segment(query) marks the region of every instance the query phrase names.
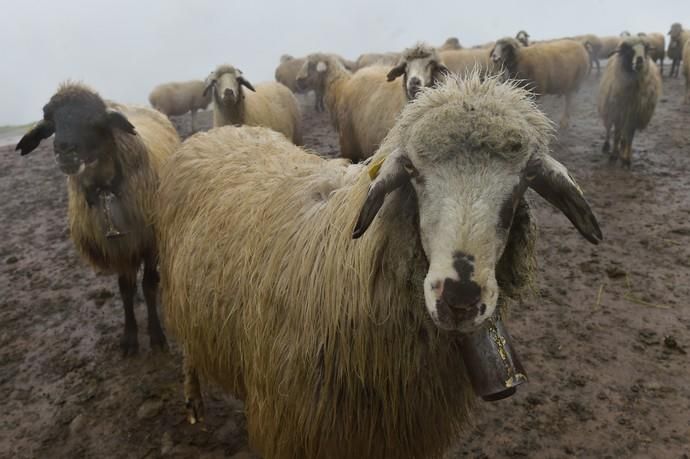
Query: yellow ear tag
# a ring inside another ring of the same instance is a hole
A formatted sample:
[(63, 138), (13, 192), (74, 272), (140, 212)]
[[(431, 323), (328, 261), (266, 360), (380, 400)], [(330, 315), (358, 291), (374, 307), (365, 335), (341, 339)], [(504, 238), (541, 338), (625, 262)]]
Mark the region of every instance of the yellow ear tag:
[(383, 157), (374, 162), (369, 166), (368, 171), (371, 180), (373, 180), (378, 176), (380, 169), (386, 158), (384, 157)]

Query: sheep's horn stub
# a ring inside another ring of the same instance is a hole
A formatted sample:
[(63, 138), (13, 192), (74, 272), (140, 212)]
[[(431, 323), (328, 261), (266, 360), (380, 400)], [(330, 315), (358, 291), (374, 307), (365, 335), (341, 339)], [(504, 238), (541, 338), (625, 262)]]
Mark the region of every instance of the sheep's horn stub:
[(242, 76), (238, 76), (237, 79), (238, 83), (247, 88), (253, 92), (256, 92), (255, 88), (254, 88), (250, 82), (243, 77)]
[(54, 132), (54, 124), (50, 121), (44, 119), (37, 124), (37, 125), (24, 135), (16, 146), (14, 151), (20, 151), (20, 155), (23, 156), (37, 148), (41, 141), (51, 136)]
[(529, 160), (526, 171), (526, 178), (530, 187), (564, 214), (587, 240), (596, 245), (603, 240), (603, 236), (595, 216), (576, 182), (572, 179), (566, 167), (548, 155), (539, 155)]

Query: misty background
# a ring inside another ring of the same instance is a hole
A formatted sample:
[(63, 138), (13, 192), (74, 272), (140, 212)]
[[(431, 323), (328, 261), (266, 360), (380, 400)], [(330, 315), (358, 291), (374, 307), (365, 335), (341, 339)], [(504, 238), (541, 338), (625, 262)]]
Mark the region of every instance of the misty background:
[(623, 30), (667, 33), (673, 21), (690, 27), (690, 0), (647, 1), (637, 0), (519, 1), (500, 0), (465, 2), (454, 1), (418, 2), (355, 0), (232, 1), (130, 0), (106, 1), (64, 0), (0, 1), (0, 42), (3, 46), (0, 68), (0, 125), (23, 124), (42, 118), (42, 109), (61, 81), (68, 79), (86, 82), (104, 97), (122, 102), (147, 104), (148, 92), (161, 82), (203, 79), (218, 63), (230, 63), (240, 68), (252, 83), (271, 80), (282, 53), (299, 56), (318, 51), (335, 52), (353, 60), (363, 52), (399, 51), (421, 39), (438, 46), (449, 36), (457, 36), (464, 47), (484, 43), (525, 29), (535, 40), (579, 34), (617, 35)]

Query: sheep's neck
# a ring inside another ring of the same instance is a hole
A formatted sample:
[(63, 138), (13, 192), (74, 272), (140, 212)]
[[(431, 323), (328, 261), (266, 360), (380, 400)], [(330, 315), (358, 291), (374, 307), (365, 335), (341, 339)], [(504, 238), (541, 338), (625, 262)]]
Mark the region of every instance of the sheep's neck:
[(351, 76), (347, 71), (339, 67), (336, 63), (332, 63), (329, 71), (324, 83), (324, 100), (330, 114), (335, 119), (339, 102), (339, 96), (342, 92), (342, 88), (349, 80)]
[(245, 105), (244, 94), (240, 91), (238, 97), (238, 101), (234, 104), (224, 107), (226, 122), (233, 125), (240, 126), (245, 123)]

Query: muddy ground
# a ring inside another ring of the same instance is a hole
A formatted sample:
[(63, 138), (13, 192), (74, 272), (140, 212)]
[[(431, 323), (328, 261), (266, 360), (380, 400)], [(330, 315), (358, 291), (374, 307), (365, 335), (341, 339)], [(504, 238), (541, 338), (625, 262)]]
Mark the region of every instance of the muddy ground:
[[(635, 140), (632, 171), (611, 167), (600, 151), (604, 132), (596, 115), (597, 78), (592, 75), (579, 95), (571, 129), (559, 133), (552, 150), (578, 179), (600, 221), (606, 240), (599, 246), (588, 245), (562, 215), (533, 195), (539, 224), (540, 296), (515, 309), (508, 324), (531, 381), (509, 400), (481, 404), (474, 425), (448, 454), (449, 458), (478, 457), (687, 457), (690, 450), (690, 267), (690, 107), (682, 105), (682, 80), (664, 80), (664, 94), (649, 129)], [(220, 457), (236, 455), (247, 448), (242, 404), (208, 388), (206, 423), (192, 427), (185, 422), (179, 353), (174, 344), (170, 354), (151, 353), (145, 331), (145, 307), (139, 294), (140, 353), (136, 358), (122, 359), (118, 347), (123, 315), (115, 278), (96, 275), (78, 258), (67, 233), (65, 180), (53, 163), (51, 142), (46, 142), (29, 157), (21, 158), (8, 146), (0, 148), (0, 385), (0, 457)], [(307, 146), (320, 154), (337, 155), (337, 140), (326, 115), (313, 112), (310, 98), (303, 101)], [(547, 98), (542, 105), (553, 119), (560, 115), (562, 100)], [(190, 129), (188, 118), (175, 120), (184, 134)], [(206, 127), (210, 124), (209, 112), (200, 116)]]

